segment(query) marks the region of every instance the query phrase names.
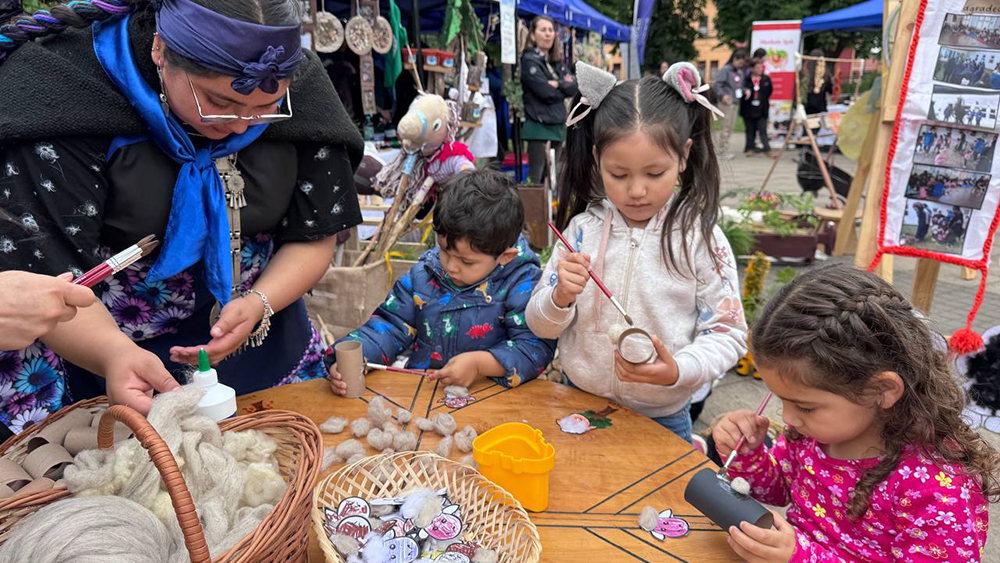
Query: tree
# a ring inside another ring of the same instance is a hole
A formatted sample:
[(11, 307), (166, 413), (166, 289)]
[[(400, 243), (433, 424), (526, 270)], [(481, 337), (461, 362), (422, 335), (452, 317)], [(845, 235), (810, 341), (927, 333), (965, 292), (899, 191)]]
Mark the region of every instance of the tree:
[[(699, 35), (693, 24), (701, 17), (705, 0), (656, 0), (646, 43), (643, 69), (656, 71), (661, 60), (673, 61), (693, 59), (697, 53), (694, 47), (694, 42)], [(590, 5), (619, 23), (630, 24), (633, 20), (634, 0), (587, 0)]]
[[(719, 12), (714, 21), (720, 42), (729, 45), (750, 41), (753, 20), (798, 20), (809, 16), (827, 13), (857, 4), (860, 0), (714, 0)], [(860, 53), (866, 53), (880, 42), (880, 34), (868, 32), (823, 32), (805, 37), (803, 48), (805, 52), (818, 47), (831, 56), (838, 54), (846, 47), (857, 47)]]

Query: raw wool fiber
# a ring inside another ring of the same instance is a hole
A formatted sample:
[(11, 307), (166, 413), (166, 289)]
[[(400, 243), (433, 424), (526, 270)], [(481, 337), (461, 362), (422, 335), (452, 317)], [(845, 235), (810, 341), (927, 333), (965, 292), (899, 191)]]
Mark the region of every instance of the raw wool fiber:
[(0, 563), (179, 563), (190, 560), (183, 542), (171, 535), (166, 526), (147, 509), (132, 501), (119, 497), (103, 496), (99, 497), (77, 497), (61, 500), (44, 507), (21, 523), (0, 548)]
[(343, 432), (348, 423), (347, 419), (334, 416), (329, 418), (319, 426), (321, 432), (328, 434), (338, 434)]
[(658, 511), (654, 508), (650, 506), (647, 506), (642, 509), (638, 518), (638, 522), (641, 529), (650, 532), (657, 527), (659, 519)]
[(471, 563), (498, 563), (498, 556), (496, 551), (479, 547), (475, 550), (475, 553)]
[(449, 458), (451, 454), (454, 443), (454, 437), (450, 436), (442, 439), (438, 444), (434, 451), (438, 455), (445, 458)]
[[(194, 413), (204, 390), (186, 387), (178, 391), (162, 394), (155, 398), (148, 420), (167, 445), (177, 462), (199, 514), (210, 553), (216, 555), (223, 553), (258, 526), (283, 495), (287, 487), (273, 456), (277, 445), (260, 431), (251, 431), (245, 436), (223, 436), (217, 423)], [(135, 438), (116, 444), (114, 450), (88, 450), (80, 453), (64, 475), (68, 490), (78, 497), (111, 495), (129, 500), (150, 511), (165, 524), (167, 531), (178, 545), (183, 545), (183, 537), (168, 494), (148, 453)], [(109, 498), (94, 499), (100, 502), (115, 502)], [(91, 528), (89, 519), (79, 525)], [(72, 529), (72, 524), (66, 520), (66, 529)]]
[(404, 408), (399, 408), (397, 412), (397, 419), (400, 424), (404, 425), (408, 423), (412, 420), (412, 413)]
[(454, 441), (459, 450), (464, 453), (470, 453), (472, 450), (474, 441), (478, 435), (475, 429), (468, 425), (462, 430), (454, 435)]
[(377, 451), (382, 451), (390, 447), (393, 443), (393, 435), (385, 432), (378, 428), (374, 428), (368, 433), (367, 438), (368, 444)]
[(360, 461), (366, 457), (364, 453), (360, 453), (362, 454), (356, 454), (347, 459), (346, 462), (349, 465), (351, 465), (359, 461)]
[(382, 426), (392, 418), (392, 412), (383, 397), (377, 395), (369, 402), (368, 409), (368, 418), (370, 419), (374, 426)]
[(434, 430), (435, 431), (442, 436), (449, 436), (453, 434), (457, 427), (457, 423), (452, 415), (447, 413), (438, 413), (433, 419), (435, 425)]
[(474, 456), (471, 454), (462, 457), (459, 461), (459, 463), (466, 465), (474, 469), (478, 469), (478, 466), (474, 459)]
[(336, 451), (339, 456), (349, 462), (351, 457), (358, 455), (365, 456), (365, 449), (363, 444), (359, 441), (355, 439), (350, 439), (343, 442), (337, 446)]
[(412, 451), (416, 449), (417, 442), (417, 438), (415, 434), (411, 432), (402, 432), (395, 434), (393, 440), (393, 449), (399, 452)]
[(732, 490), (740, 495), (749, 496), (751, 488), (749, 482), (745, 479), (741, 477), (737, 477), (731, 481), (730, 485)]
[(445, 388), (445, 392), (446, 396), (450, 396), (460, 398), (464, 398), (470, 395), (468, 388), (462, 386), (454, 385), (450, 385)]
[(394, 421), (390, 420), (385, 422), (382, 426), (382, 430), (385, 432), (393, 435), (397, 434), (402, 431), (400, 427)]
[(436, 494), (432, 489), (422, 488), (414, 491), (407, 495), (400, 510), (400, 515), (404, 518), (412, 520), (414, 525), (419, 528), (426, 528), (431, 525), (434, 519), (441, 515), (443, 508), (443, 499)]
[(372, 428), (371, 420), (363, 417), (352, 421), (350, 425), (353, 435), (357, 438), (362, 438), (368, 435), (368, 434)]
[(337, 453), (336, 446), (325, 446), (321, 463), (321, 471), (325, 472), (335, 464), (343, 462), (343, 460)]
[(426, 418), (420, 417), (415, 419), (415, 424), (420, 431), (428, 432), (435, 431), (436, 425), (433, 420)]
[(331, 543), (338, 553), (345, 557), (357, 556), (360, 549), (358, 542), (355, 538), (344, 534), (336, 534), (330, 537)]

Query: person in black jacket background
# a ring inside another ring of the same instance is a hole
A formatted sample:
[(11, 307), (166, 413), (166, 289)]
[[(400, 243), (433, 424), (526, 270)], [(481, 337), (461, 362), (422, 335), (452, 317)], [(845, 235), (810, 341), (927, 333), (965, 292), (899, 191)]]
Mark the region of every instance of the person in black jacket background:
[(556, 36), (553, 20), (546, 16), (539, 16), (532, 21), (529, 46), (523, 53), (521, 61), (521, 76), (526, 117), (522, 138), (528, 141), (529, 173), (532, 183), (541, 183), (547, 174), (546, 142), (557, 148), (565, 139), (565, 122), (567, 117), (565, 99), (576, 95), (578, 89), (576, 81), (562, 60), (561, 48), (555, 44)]
[(773, 89), (771, 79), (763, 73), (763, 61), (759, 59), (752, 59), (750, 69), (750, 73), (744, 80), (743, 87), (744, 95), (742, 100), (740, 112), (744, 120), (746, 135), (745, 154), (752, 157), (756, 150), (755, 138), (759, 136), (763, 147), (763, 151), (770, 156), (771, 150), (769, 144), (767, 132), (767, 122), (769, 114), (769, 99)]

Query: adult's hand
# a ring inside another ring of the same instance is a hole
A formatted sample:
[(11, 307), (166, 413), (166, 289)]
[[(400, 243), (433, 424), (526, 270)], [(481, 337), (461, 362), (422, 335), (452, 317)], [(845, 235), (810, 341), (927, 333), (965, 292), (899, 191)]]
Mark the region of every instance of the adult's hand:
[(245, 296), (231, 301), (222, 309), (220, 317), (210, 331), (211, 341), (204, 345), (189, 347), (174, 347), (170, 349), (170, 359), (175, 362), (193, 365), (197, 364), (199, 351), (204, 348), (209, 357), (211, 364), (215, 365), (238, 350), (247, 339), (264, 316), (264, 305), (260, 297), (255, 294), (249, 294)]
[(130, 346), (126, 346), (119, 352), (110, 354), (103, 371), (106, 381), (108, 398), (111, 403), (129, 406), (144, 415), (148, 414), (152, 404), (153, 391), (166, 392), (179, 389), (180, 385), (170, 374), (156, 355), (129, 342)]
[(15, 350), (25, 348), (37, 339), (52, 331), (59, 323), (72, 320), (77, 315), (77, 309), (92, 305), (96, 299), (94, 294), (89, 288), (71, 283), (72, 275), (67, 273), (54, 277), (19, 271), (0, 272), (0, 350)]

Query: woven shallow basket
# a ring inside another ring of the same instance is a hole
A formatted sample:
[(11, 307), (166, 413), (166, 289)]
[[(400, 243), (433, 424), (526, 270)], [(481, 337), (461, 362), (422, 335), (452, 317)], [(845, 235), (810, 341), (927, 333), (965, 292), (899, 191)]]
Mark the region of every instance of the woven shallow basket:
[[(320, 469), (319, 453), (322, 447), (322, 437), (314, 422), (297, 413), (273, 410), (235, 417), (219, 424), (223, 432), (256, 429), (268, 435), (277, 445), (275, 456), (281, 473), (288, 485), (285, 495), (255, 530), (222, 555), (210, 560), (202, 529), (189, 493), (177, 464), (168, 447), (144, 417), (128, 407), (116, 406), (107, 410), (99, 426), (99, 442), (102, 447), (110, 447), (113, 441), (115, 420), (122, 422), (134, 432), (158, 469), (169, 492), (183, 532), (192, 563), (299, 563), (306, 560), (311, 493)], [(17, 524), (47, 504), (72, 495), (65, 489), (51, 490), (0, 501), (0, 545), (4, 542)], [(57, 412), (41, 424), (12, 438), (0, 446), (0, 456), (8, 452), (17, 461), (23, 459), (28, 438), (75, 408), (85, 408), (95, 413), (107, 406), (105, 397), (74, 404)]]
[(542, 549), (537, 529), (516, 499), (472, 468), (427, 452), (406, 452), (397, 454), (372, 456), (345, 467), (321, 481), (316, 487), (312, 512), (313, 526), (328, 563), (343, 563), (344, 559), (333, 547), (324, 529), (324, 508), (335, 510), (344, 498), (355, 496), (367, 499), (399, 497), (416, 488), (446, 489), (449, 499), (460, 506), (465, 528), (482, 547), (497, 551), (499, 563), (538, 563)]

